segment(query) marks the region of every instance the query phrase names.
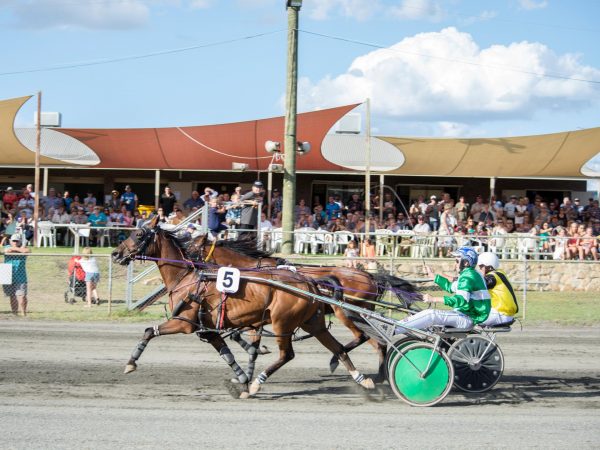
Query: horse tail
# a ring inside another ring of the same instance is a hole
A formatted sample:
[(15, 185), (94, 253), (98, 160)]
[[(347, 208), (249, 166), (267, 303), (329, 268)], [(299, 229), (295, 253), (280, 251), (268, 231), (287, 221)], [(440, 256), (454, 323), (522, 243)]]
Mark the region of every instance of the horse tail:
[(378, 287), (378, 294), (380, 299), (385, 293), (385, 292), (390, 291), (396, 296), (402, 308), (411, 309), (411, 305), (415, 302), (422, 301), (422, 295), (413, 284), (406, 280), (381, 271), (380, 272), (372, 275)]

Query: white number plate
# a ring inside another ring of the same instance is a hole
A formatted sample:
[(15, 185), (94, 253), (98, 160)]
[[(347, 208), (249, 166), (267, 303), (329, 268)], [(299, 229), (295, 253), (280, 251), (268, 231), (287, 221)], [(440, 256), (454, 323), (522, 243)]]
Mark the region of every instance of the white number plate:
[(228, 293), (234, 293), (238, 291), (240, 279), (240, 273), (239, 269), (230, 267), (220, 267), (217, 274), (216, 287), (218, 291)]

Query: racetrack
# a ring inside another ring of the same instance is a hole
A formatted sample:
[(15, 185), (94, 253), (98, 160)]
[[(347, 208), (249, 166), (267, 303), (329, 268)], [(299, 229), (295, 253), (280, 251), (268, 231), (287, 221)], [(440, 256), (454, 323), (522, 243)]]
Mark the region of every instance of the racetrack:
[[(125, 376), (121, 371), (145, 327), (139, 324), (107, 323), (69, 323), (3, 319), (0, 324), (0, 418), (3, 448), (179, 448), (185, 445), (200, 448), (428, 448), (491, 447), (598, 448), (600, 425), (600, 329), (592, 328), (535, 327), (498, 336), (506, 361), (505, 376), (491, 392), (480, 395), (465, 395), (453, 391), (440, 405), (430, 408), (414, 408), (395, 398), (387, 383), (370, 393), (361, 390), (340, 367), (333, 376), (328, 371), (329, 354), (313, 339), (295, 344), (296, 358), (272, 377), (255, 399), (239, 400), (228, 394), (230, 370), (209, 345), (200, 342), (195, 336), (170, 336), (153, 339), (140, 360), (138, 371)], [(367, 345), (350, 354), (358, 368), (369, 374), (375, 371), (377, 358)], [(349, 340), (349, 334), (337, 326), (332, 331), (342, 341)], [(261, 371), (274, 355), (259, 357), (257, 368)], [(245, 365), (245, 357), (232, 342), (231, 348)], [(268, 339), (264, 342), (274, 350), (274, 340)]]

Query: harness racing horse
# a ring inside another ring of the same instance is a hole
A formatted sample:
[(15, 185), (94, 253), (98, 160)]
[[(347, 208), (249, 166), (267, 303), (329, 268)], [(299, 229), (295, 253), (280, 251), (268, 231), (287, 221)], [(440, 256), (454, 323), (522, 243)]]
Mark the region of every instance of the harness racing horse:
[[(314, 300), (310, 295), (318, 293), (314, 283), (302, 276), (286, 270), (251, 271), (251, 277), (266, 281), (241, 279), (237, 292), (223, 296), (217, 289), (213, 274), (195, 270), (193, 263), (186, 258), (184, 241), (178, 240), (174, 234), (160, 227), (156, 216), (144, 228), (135, 231), (112, 252), (114, 262), (125, 265), (137, 258), (155, 259), (169, 295), (169, 302), (173, 317), (158, 326), (146, 329), (143, 337), (134, 350), (125, 368), (125, 374), (136, 370), (137, 362), (150, 340), (161, 335), (196, 332), (200, 338), (209, 342), (233, 370), (243, 390), (240, 397), (244, 398), (257, 393), (264, 382), (281, 367), (294, 358), (292, 335), (298, 327), (311, 334), (341, 361), (357, 383), (367, 389), (374, 389), (373, 381), (365, 377), (356, 369), (340, 343), (336, 341), (326, 328), (323, 303)], [(270, 323), (279, 349), (279, 358), (258, 376), (249, 387), (247, 375), (239, 366), (220, 334), (233, 329), (252, 328), (256, 329)], [(291, 292), (283, 287), (268, 284), (269, 280), (284, 281), (287, 285), (307, 293), (306, 295)]]
[[(385, 292), (387, 285), (391, 286), (392, 290), (400, 301), (400, 306), (408, 308), (412, 302), (420, 300), (421, 296), (410, 283), (394, 276), (382, 274), (376, 275), (357, 269), (332, 266), (305, 266), (300, 265), (292, 267), (299, 273), (314, 279), (333, 296), (348, 303), (374, 311), (377, 302)], [(236, 267), (265, 269), (272, 270), (286, 261), (277, 258), (272, 258), (270, 253), (257, 249), (256, 240), (229, 240), (211, 241), (206, 234), (196, 238), (188, 248), (188, 255), (195, 260), (221, 265), (232, 265)], [(337, 319), (353, 333), (355, 339), (343, 347), (346, 353), (368, 341), (376, 350), (379, 360), (378, 374), (375, 378), (376, 382), (385, 380), (385, 365), (386, 345), (370, 337), (362, 330), (355, 323), (341, 307), (326, 305), (326, 311), (333, 312)], [(232, 336), (245, 350), (261, 337), (253, 337), (251, 343), (247, 343), (238, 335)], [(251, 378), (256, 354), (252, 352), (246, 372)], [(330, 362), (331, 373), (337, 368), (339, 361), (334, 354)]]

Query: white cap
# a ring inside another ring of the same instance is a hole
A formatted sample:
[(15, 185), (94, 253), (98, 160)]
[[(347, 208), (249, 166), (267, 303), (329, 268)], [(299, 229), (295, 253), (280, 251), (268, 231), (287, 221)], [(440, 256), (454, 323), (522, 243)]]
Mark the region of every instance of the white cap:
[(10, 241), (16, 241), (21, 242), (21, 240), (22, 240), (20, 235), (18, 234), (13, 234), (12, 236), (11, 234)]

